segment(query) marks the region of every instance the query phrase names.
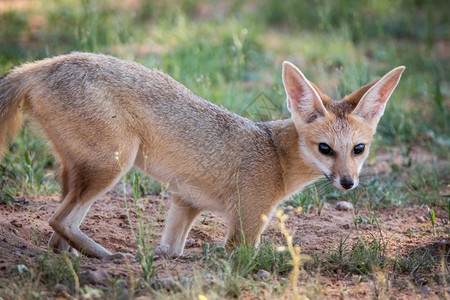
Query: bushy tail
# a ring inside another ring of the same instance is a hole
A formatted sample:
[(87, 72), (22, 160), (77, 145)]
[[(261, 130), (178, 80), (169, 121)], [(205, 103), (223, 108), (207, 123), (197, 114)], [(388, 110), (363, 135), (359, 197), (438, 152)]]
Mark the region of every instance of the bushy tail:
[(1, 78), (0, 79), (0, 158), (2, 157), (10, 139), (12, 139), (20, 128), (22, 123), (22, 107), (27, 92), (21, 79), (21, 74), (14, 74), (14, 72)]

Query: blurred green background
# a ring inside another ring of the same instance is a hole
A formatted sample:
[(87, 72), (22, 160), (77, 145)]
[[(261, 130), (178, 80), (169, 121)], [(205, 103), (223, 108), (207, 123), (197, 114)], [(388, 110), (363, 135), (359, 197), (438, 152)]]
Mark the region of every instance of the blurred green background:
[[(286, 114), (280, 76), (280, 65), (283, 60), (290, 60), (299, 66), (307, 76), (332, 97), (339, 98), (398, 65), (405, 65), (407, 70), (381, 124), (380, 131), (386, 141), (394, 143), (431, 143), (438, 147), (449, 146), (449, 105), (450, 9), (447, 1), (395, 0), (278, 1), (274, 0), (252, 1), (210, 1), (192, 0), (176, 1), (146, 0), (106, 1), (84, 0), (45, 0), (19, 1), (0, 1), (0, 73), (4, 73), (14, 66), (23, 62), (75, 51), (101, 52), (137, 61), (147, 66), (162, 69), (203, 97), (241, 113), (252, 113), (247, 104), (261, 93), (271, 100), (271, 117), (279, 117)], [(268, 113), (260, 117), (257, 112), (252, 118), (268, 118)]]
[[(262, 120), (288, 117), (281, 79), (281, 61), (290, 60), (326, 93), (336, 100), (399, 65), (405, 65), (407, 69), (387, 108), (378, 130), (376, 148), (399, 149), (406, 158), (413, 147), (420, 146), (440, 160), (448, 161), (450, 142), (449, 114), (450, 6), (446, 0), (347, 0), (299, 0), (224, 1), (186, 0), (179, 1), (145, 0), (70, 0), (0, 1), (0, 75), (23, 62), (76, 51), (100, 52), (139, 62), (145, 66), (161, 69), (204, 98), (254, 120)], [(51, 169), (54, 163), (43, 142), (25, 126), (0, 168), (4, 181), (25, 174), (31, 181), (39, 171), (41, 180), (50, 173), (38, 170)]]

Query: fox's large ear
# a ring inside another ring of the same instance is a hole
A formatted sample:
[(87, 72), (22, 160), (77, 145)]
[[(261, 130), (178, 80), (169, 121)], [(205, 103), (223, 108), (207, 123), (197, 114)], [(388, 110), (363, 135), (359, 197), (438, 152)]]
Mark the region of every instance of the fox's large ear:
[(372, 126), (375, 128), (384, 112), (386, 104), (397, 85), (405, 68), (404, 66), (399, 66), (388, 73), (380, 79), (372, 82), (364, 86), (344, 99), (346, 101), (356, 106), (351, 115), (353, 115), (363, 119)]
[(297, 119), (303, 123), (310, 123), (319, 118), (325, 116), (327, 112), (318, 93), (315, 89), (298, 68), (290, 62), (284, 61), (283, 64), (282, 78), (287, 97), (287, 106), (295, 121)]

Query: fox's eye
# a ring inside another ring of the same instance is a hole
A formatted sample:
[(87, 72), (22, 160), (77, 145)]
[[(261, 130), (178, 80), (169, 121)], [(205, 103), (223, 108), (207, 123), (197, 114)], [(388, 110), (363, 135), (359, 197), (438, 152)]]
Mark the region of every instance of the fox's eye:
[(321, 154), (329, 156), (333, 155), (334, 153), (330, 146), (324, 143), (321, 143), (318, 145), (318, 149)]
[(363, 153), (365, 149), (365, 145), (363, 144), (359, 144), (355, 146), (354, 146), (353, 150), (353, 154), (355, 155), (359, 155)]

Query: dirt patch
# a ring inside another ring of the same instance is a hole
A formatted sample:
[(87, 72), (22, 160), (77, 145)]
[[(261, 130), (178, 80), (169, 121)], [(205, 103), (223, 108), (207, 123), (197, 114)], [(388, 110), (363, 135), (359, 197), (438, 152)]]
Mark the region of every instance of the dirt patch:
[[(439, 244), (448, 237), (431, 234), (430, 225), (424, 221), (428, 211), (423, 207), (393, 208), (377, 211), (379, 224), (362, 224), (355, 228), (354, 221), (355, 217), (351, 211), (337, 211), (333, 204), (327, 203), (319, 217), (315, 211), (307, 213), (290, 212), (286, 223), (294, 238), (294, 242), (300, 244), (304, 254), (325, 253), (336, 248), (341, 238), (347, 238), (350, 244), (359, 239), (373, 235), (382, 235), (389, 240), (388, 249), (391, 255), (405, 255), (413, 250)], [(58, 205), (58, 196), (31, 198), (27, 204), (20, 203), (0, 206), (0, 231), (1, 241), (0, 276), (7, 279), (10, 270), (18, 264), (37, 265), (36, 257), (48, 250), (46, 245), (52, 231), (47, 222), (52, 213)], [(112, 252), (123, 252), (136, 253), (136, 244), (125, 211), (124, 197), (113, 193), (108, 193), (94, 204), (82, 225), (82, 230)], [(196, 241), (185, 250), (184, 257), (174, 260), (157, 261), (157, 278), (178, 277), (192, 277), (194, 269), (202, 267), (203, 261), (190, 259), (196, 255), (201, 255), (203, 243), (222, 243), (226, 225), (223, 219), (208, 213), (200, 216), (188, 237)], [(363, 298), (372, 293), (373, 288), (368, 280), (356, 283), (355, 278), (342, 278), (342, 275), (330, 273), (324, 275), (328, 280), (324, 283), (326, 288), (325, 296), (338, 298), (343, 293), (348, 296)], [(147, 218), (154, 226), (154, 238), (151, 243), (157, 245), (163, 229), (164, 219), (162, 214), (169, 206), (170, 199), (148, 198), (144, 200)], [(119, 264), (115, 261), (104, 261), (96, 259), (82, 258), (81, 270), (106, 270), (110, 276), (128, 278), (130, 272), (125, 264)], [(274, 240), (281, 245), (285, 244), (278, 229), (278, 221), (273, 217), (262, 238)], [(140, 273), (139, 263), (131, 263), (131, 269), (136, 274)], [(411, 294), (409, 287), (396, 291), (406, 297)], [(426, 297), (434, 295), (439, 289), (428, 288)], [(136, 224), (136, 216), (132, 211), (130, 216), (132, 227)], [(443, 222), (445, 216), (440, 211), (437, 217), (438, 222)], [(363, 215), (367, 212), (359, 211)], [(430, 286), (435, 285), (429, 281)], [(130, 199), (128, 205), (132, 204)]]

